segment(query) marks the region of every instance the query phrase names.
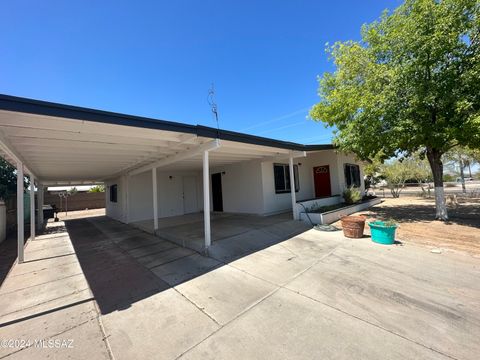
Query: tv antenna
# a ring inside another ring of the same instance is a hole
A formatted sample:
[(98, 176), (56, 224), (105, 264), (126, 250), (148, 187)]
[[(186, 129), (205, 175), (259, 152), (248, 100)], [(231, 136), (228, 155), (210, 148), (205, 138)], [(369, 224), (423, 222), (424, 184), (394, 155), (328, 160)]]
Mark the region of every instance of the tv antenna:
[(208, 95), (207, 100), (209, 105), (210, 105), (212, 113), (215, 119), (217, 126), (217, 130), (219, 130), (218, 110), (217, 105), (215, 101), (215, 90), (214, 85), (212, 82), (211, 87), (208, 91)]

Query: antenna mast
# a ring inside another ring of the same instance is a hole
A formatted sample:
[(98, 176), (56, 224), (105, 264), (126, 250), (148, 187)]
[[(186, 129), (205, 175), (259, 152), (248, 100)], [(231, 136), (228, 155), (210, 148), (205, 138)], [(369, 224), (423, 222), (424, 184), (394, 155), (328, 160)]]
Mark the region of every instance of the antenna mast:
[(219, 130), (219, 126), (218, 111), (217, 105), (215, 101), (215, 90), (214, 85), (212, 82), (211, 87), (208, 92), (208, 95), (207, 100), (209, 105), (210, 105), (212, 113), (215, 119), (217, 126), (217, 130)]

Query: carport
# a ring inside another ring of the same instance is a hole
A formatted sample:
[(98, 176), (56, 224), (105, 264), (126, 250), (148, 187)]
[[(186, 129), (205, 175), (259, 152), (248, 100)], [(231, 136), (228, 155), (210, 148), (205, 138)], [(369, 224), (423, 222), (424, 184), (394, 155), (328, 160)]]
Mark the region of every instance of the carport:
[[(114, 177), (125, 178), (126, 190), (126, 207), (128, 207), (128, 179), (135, 174), (151, 172), (153, 201), (152, 215), (154, 231), (159, 230), (156, 168), (182, 170), (196, 169), (203, 171), (203, 215), (204, 247), (208, 248), (211, 243), (210, 204), (210, 168), (254, 159), (290, 161), (290, 178), (293, 178), (293, 158), (305, 156), (305, 147), (301, 145), (211, 128), (177, 123), (40, 101), (4, 95), (0, 95), (0, 149), (4, 158), (17, 167), (17, 179), (23, 179), (24, 174), (29, 176), (31, 181), (30, 193), (33, 200), (36, 185), (39, 194), (37, 203), (38, 219), (35, 218), (35, 202), (31, 201), (31, 238), (35, 238), (35, 222), (39, 229), (43, 224), (43, 187), (51, 185), (73, 185), (99, 183)], [(17, 195), (18, 261), (23, 263), (24, 235), (23, 189), (22, 181), (18, 181)], [(295, 192), (292, 188), (291, 195), (292, 204), (296, 203)], [(128, 215), (125, 222), (129, 224)]]

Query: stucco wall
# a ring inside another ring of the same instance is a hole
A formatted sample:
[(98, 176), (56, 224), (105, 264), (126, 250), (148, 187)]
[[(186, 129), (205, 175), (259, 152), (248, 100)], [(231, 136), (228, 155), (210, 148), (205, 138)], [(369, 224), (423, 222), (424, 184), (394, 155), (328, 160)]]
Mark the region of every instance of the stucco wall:
[(151, 170), (146, 172), (129, 177), (129, 181), (128, 188), (129, 186), (128, 209), (128, 216), (129, 222), (139, 221), (153, 218), (152, 177)]
[[(309, 152), (306, 157), (294, 159), (294, 164), (298, 164), (300, 190), (296, 193), (296, 201), (311, 199), (315, 197), (313, 168), (317, 166), (329, 165), (330, 173), (331, 191), (332, 195), (341, 195), (345, 187), (344, 164), (347, 163), (360, 165), (360, 173), (362, 181), (362, 190), (364, 189), (362, 164), (355, 159), (354, 155), (347, 155), (331, 150), (326, 150), (315, 152)], [(263, 214), (269, 214), (291, 210), (291, 193), (276, 194), (275, 191), (273, 167), (274, 162), (262, 162), (262, 188), (264, 207)], [(288, 158), (284, 161), (276, 161), (276, 163), (288, 163)]]
[(203, 211), (203, 199), (202, 178), (200, 172), (177, 172), (161, 171), (158, 168), (157, 174), (158, 213), (160, 217), (164, 217), (175, 216), (184, 214), (184, 178), (188, 177), (194, 179), (195, 183), (195, 188), (192, 193), (195, 192), (195, 210), (191, 212)]
[[(153, 210), (152, 171), (145, 171), (147, 172), (132, 176), (128, 180), (129, 193), (128, 202), (128, 210), (126, 204), (126, 177), (120, 177), (115, 179), (111, 179), (106, 182), (107, 187), (106, 192), (106, 215), (123, 222), (134, 222), (153, 218)], [(184, 177), (189, 177), (195, 180), (195, 189), (194, 191), (196, 199), (192, 202), (195, 206), (192, 212), (203, 211), (203, 203), (202, 178), (200, 172), (177, 172), (161, 171), (157, 168), (157, 191), (158, 213), (158, 217), (166, 217), (180, 215), (184, 215)], [(112, 203), (109, 196), (110, 186), (117, 183), (117, 203)]]
[[(125, 178), (121, 177), (116, 179), (111, 179), (105, 182), (105, 201), (106, 215), (112, 218), (122, 222), (126, 222), (127, 221), (124, 207), (126, 199), (125, 196), (125, 184), (124, 179)], [(110, 186), (117, 184), (117, 202), (110, 202)]]
[(309, 177), (310, 191), (308, 199), (315, 198), (313, 167), (328, 165), (330, 172), (331, 194), (334, 195), (341, 194), (343, 190), (343, 186), (341, 184), (343, 177), (343, 165), (341, 170), (339, 170), (339, 164), (338, 155), (335, 151), (331, 150), (324, 150), (326, 151), (312, 152), (307, 154), (307, 158), (305, 159), (305, 163), (308, 167), (309, 171), (308, 176)]
[[(211, 168), (210, 174), (222, 172), (222, 185), (223, 207), (225, 212), (260, 214), (266, 215), (291, 210), (291, 193), (275, 194), (274, 178), (274, 161), (262, 162), (255, 160), (219, 167)], [(294, 164), (298, 165), (300, 189), (296, 194), (297, 201), (315, 198), (313, 174), (313, 166), (329, 165), (332, 195), (341, 194), (345, 186), (344, 163), (360, 164), (360, 169), (363, 189), (363, 170), (361, 164), (355, 160), (354, 156), (338, 153), (332, 150), (307, 153), (307, 157), (294, 159)], [(203, 211), (203, 188), (201, 171), (183, 172), (166, 171), (158, 169), (157, 174), (158, 212), (159, 218), (184, 214), (184, 177), (194, 178), (195, 182), (197, 202), (195, 211)], [(153, 218), (152, 179), (151, 170), (129, 178), (128, 221), (134, 222)], [(109, 187), (106, 194), (106, 207), (107, 215), (122, 221), (127, 221), (126, 200), (126, 177), (118, 178), (106, 182), (107, 187), (116, 183), (118, 187), (118, 200), (117, 204), (109, 202)], [(275, 163), (289, 163), (287, 159)]]
[[(290, 193), (282, 193), (278, 194), (275, 192), (274, 171), (274, 163), (283, 164), (288, 164), (288, 159), (280, 161), (263, 162), (261, 167), (262, 169), (262, 187), (264, 207), (263, 212), (266, 215), (290, 210), (292, 208), (291, 195)], [(296, 158), (293, 163), (298, 166), (299, 180), (299, 191), (295, 193), (298, 200), (309, 198), (311, 197), (311, 191), (312, 181), (309, 176), (308, 169), (303, 158)]]
[(263, 214), (262, 182), (261, 163), (257, 161), (248, 161), (211, 169), (210, 174), (218, 173), (222, 173), (222, 192), (224, 212), (240, 213)]

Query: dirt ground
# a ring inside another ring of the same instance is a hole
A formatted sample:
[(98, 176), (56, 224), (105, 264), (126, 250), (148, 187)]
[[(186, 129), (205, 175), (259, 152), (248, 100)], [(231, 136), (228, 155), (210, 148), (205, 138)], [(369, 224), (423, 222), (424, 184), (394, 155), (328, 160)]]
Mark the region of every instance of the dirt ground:
[(105, 208), (102, 208), (98, 209), (91, 209), (72, 211), (68, 211), (68, 214), (64, 212), (63, 211), (58, 213), (58, 217), (61, 221), (88, 217), (101, 216), (105, 215)]
[[(376, 219), (391, 219), (400, 224), (395, 238), (401, 242), (409, 242), (437, 249), (449, 249), (468, 253), (476, 257), (480, 257), (480, 199), (458, 199), (459, 205), (457, 209), (449, 205), (449, 213), (450, 221), (444, 222), (433, 220), (435, 212), (434, 207), (434, 199), (426, 199), (415, 197), (403, 197), (396, 199), (387, 198), (382, 203), (371, 208), (367, 211), (360, 212), (354, 215), (366, 215), (369, 221)], [(366, 224), (365, 233), (370, 236), (369, 228)], [(341, 227), (340, 222), (334, 225)]]

